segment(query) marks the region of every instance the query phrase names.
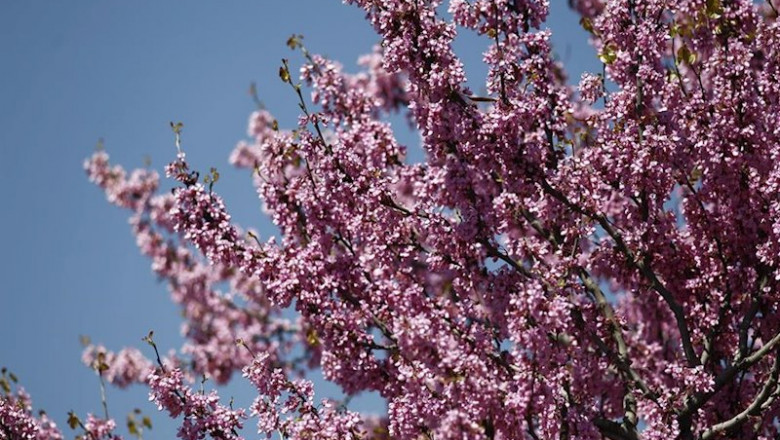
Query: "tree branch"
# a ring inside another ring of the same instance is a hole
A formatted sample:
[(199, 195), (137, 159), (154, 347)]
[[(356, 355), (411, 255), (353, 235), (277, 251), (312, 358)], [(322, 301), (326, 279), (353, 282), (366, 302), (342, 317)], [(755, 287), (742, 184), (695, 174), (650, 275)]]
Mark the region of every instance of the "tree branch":
[(611, 420), (603, 419), (598, 419), (594, 420), (594, 424), (604, 436), (612, 440), (638, 440), (639, 438), (635, 432), (629, 432), (620, 424)]
[(724, 387), (732, 382), (735, 376), (741, 372), (746, 370), (761, 360), (774, 348), (780, 343), (780, 333), (778, 333), (759, 349), (749, 356), (735, 362), (721, 373), (716, 379), (712, 390), (705, 393), (698, 393), (690, 397), (685, 406), (678, 414), (678, 419), (684, 420), (692, 415), (696, 411), (700, 408), (713, 396)]
[[(622, 330), (615, 316), (614, 310), (596, 281), (590, 275), (586, 269), (579, 267), (576, 268), (577, 274), (584, 287), (590, 292), (606, 321), (618, 350), (617, 356), (612, 355), (614, 363), (626, 382), (628, 388), (624, 394), (624, 417), (621, 429), (633, 436), (638, 436), (637, 429), (638, 420), (636, 399), (632, 391), (637, 388), (646, 396), (655, 400), (655, 394), (651, 392), (649, 388), (636, 371), (632, 369), (627, 345), (623, 336)], [(553, 231), (549, 231), (524, 209), (520, 211), (523, 216), (540, 235), (548, 241), (557, 249), (561, 246), (557, 234)], [(597, 336), (593, 335), (600, 350), (610, 357), (611, 351)], [(579, 320), (583, 319), (580, 313)]]
[(660, 280), (650, 266), (648, 261), (639, 258), (630, 250), (620, 234), (614, 229), (605, 216), (588, 211), (573, 203), (560, 191), (552, 187), (545, 179), (541, 178), (540, 183), (543, 190), (572, 210), (597, 222), (614, 241), (618, 249), (627, 259), (630, 264), (649, 282), (651, 286), (664, 300), (671, 310), (676, 320), (684, 353), (689, 366), (693, 367), (699, 365), (699, 359), (694, 350), (685, 318), (684, 309), (676, 300), (673, 295)]
[(763, 386), (761, 390), (747, 408), (727, 421), (722, 422), (714, 425), (705, 431), (701, 436), (701, 440), (710, 440), (720, 432), (734, 429), (738, 427), (747, 420), (750, 416), (754, 416), (759, 414), (767, 402), (771, 402), (774, 398), (780, 372), (780, 351), (776, 354), (774, 364), (769, 376)]

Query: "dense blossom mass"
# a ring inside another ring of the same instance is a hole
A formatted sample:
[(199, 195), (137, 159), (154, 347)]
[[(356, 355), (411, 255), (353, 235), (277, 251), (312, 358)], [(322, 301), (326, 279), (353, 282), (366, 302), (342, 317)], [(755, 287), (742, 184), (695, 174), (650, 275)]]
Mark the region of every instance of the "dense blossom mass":
[[(780, 436), (780, 25), (776, 0), (570, 0), (603, 63), (603, 71), (583, 74), (578, 86), (572, 87), (551, 49), (547, 0), (345, 0), (364, 11), (382, 42), (360, 61), (362, 73), (346, 74), (339, 63), (308, 52), (296, 36), (287, 43), (306, 59), (298, 77), (285, 60), (279, 76), (302, 107), (298, 126), (286, 132), (264, 108), (251, 114), (248, 141), (238, 144), (229, 161), (251, 172), (261, 202), (282, 234), (275, 240), (235, 226), (219, 193), (218, 173), (191, 170), (180, 125), (173, 125), (179, 154), (165, 171), (177, 183), (174, 191), (157, 193), (159, 174), (147, 169), (126, 172), (99, 150), (85, 164), (90, 179), (104, 190), (110, 202), (130, 211), (137, 244), (182, 310), (185, 346), (161, 358), (150, 334), (155, 358), (130, 348), (114, 353), (101, 346), (88, 346), (83, 357), (105, 380), (121, 387), (144, 382), (157, 408), (181, 420), (179, 436), (184, 439), (278, 436), (284, 439), (664, 439), (773, 438)], [(7, 389), (0, 399), (0, 439), (62, 437), (46, 415), (34, 416), (26, 393)], [(317, 394), (303, 373), (317, 367), (349, 396), (372, 390), (388, 402), (386, 415), (361, 414)], [(458, 32), (484, 36), (488, 74), (480, 96), (467, 87), (464, 67), (451, 45)], [(387, 120), (395, 112), (404, 113), (419, 132), (425, 160), (411, 164)], [(241, 380), (258, 392), (254, 402), (227, 402), (215, 392), (196, 389), (202, 375), (220, 384)], [(89, 439), (114, 438), (114, 422), (89, 416), (81, 425)]]

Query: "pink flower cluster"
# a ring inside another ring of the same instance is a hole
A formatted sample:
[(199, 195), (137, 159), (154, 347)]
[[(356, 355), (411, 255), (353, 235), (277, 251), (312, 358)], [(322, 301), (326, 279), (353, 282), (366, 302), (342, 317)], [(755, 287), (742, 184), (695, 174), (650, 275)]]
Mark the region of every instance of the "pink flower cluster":
[(114, 434), (113, 432), (116, 428), (116, 423), (111, 419), (106, 420), (98, 418), (91, 414), (87, 414), (87, 419), (84, 423), (85, 437), (94, 440), (122, 440), (122, 437)]
[(82, 357), (82, 362), (86, 365), (99, 371), (106, 381), (120, 388), (125, 388), (130, 385), (136, 383), (145, 383), (147, 378), (153, 367), (152, 363), (136, 348), (124, 348), (116, 353), (107, 350), (102, 346), (88, 345), (84, 350)]
[(252, 415), (258, 417), (258, 431), (266, 434), (269, 439), (274, 432), (279, 432), (286, 439), (304, 439), (314, 437), (321, 439), (333, 440), (365, 437), (359, 415), (349, 411), (340, 410), (333, 402), (324, 399), (319, 407), (314, 405), (312, 382), (305, 380), (288, 380), (281, 368), (274, 367), (269, 356), (262, 354), (256, 357), (251, 364), (244, 368), (243, 374), (256, 388), (259, 394), (251, 406)]
[(149, 375), (148, 379), (150, 390), (149, 399), (157, 404), (158, 409), (167, 411), (170, 416), (174, 418), (182, 415), (184, 419), (177, 436), (184, 440), (199, 440), (208, 435), (212, 437), (227, 440), (235, 440), (242, 439), (238, 432), (242, 427), (242, 421), (245, 417), (243, 409), (234, 410), (219, 403), (219, 397), (215, 390), (207, 394), (194, 392), (184, 384), (184, 374), (177, 368), (170, 370), (161, 367)]
[(32, 401), (22, 386), (18, 386), (13, 392), (7, 380), (5, 368), (3, 368), (2, 384), (4, 388), (0, 392), (0, 439), (5, 440), (62, 440), (63, 437), (56, 424), (45, 412), (41, 411), (38, 416), (32, 414)]

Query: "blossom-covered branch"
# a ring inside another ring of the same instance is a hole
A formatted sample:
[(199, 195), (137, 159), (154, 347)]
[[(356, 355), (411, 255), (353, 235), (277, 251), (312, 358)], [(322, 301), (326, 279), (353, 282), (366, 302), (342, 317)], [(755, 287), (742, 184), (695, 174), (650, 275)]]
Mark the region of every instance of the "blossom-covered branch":
[[(518, 439), (713, 439), (719, 436), (773, 438), (779, 433), (777, 346), (780, 342), (780, 129), (780, 28), (776, 4), (757, 5), (749, 0), (571, 0), (604, 66), (600, 73), (584, 73), (577, 88), (568, 85), (564, 67), (556, 61), (545, 22), (550, 5), (542, 0), (450, 0), (446, 12), (438, 0), (347, 0), (364, 11), (381, 41), (361, 62), (364, 71), (351, 75), (338, 63), (304, 48), (302, 36), (292, 36), (287, 45), (304, 54), (299, 76), (285, 59), (278, 74), (302, 112), (296, 128), (283, 130), (268, 109), (251, 114), (248, 141), (239, 143), (229, 161), (250, 171), (260, 199), (282, 237), (266, 240), (235, 225), (219, 192), (219, 173), (191, 170), (180, 125), (174, 124), (178, 156), (165, 170), (178, 183), (170, 195), (155, 195), (158, 175), (145, 169), (127, 174), (99, 151), (85, 164), (91, 179), (105, 190), (111, 202), (132, 211), (131, 223), (140, 247), (184, 311), (187, 366), (175, 356), (153, 368), (130, 351), (111, 354), (101, 347), (89, 347), (86, 357), (108, 360), (104, 378), (114, 383), (147, 382), (159, 407), (184, 418), (184, 434), (236, 437), (245, 417), (258, 418), (258, 432), (287, 438)], [(315, 406), (313, 384), (295, 377), (308, 367), (319, 368), (348, 395), (373, 390), (387, 402), (386, 420), (340, 409), (329, 400)], [(186, 375), (206, 374), (224, 384), (239, 370), (259, 394), (248, 409), (226, 408), (215, 395), (192, 392)], [(487, 44), (484, 97), (472, 92), (452, 43), (459, 32), (475, 32)], [(387, 117), (402, 111), (419, 134), (425, 160), (411, 164)], [(230, 293), (216, 289), (227, 281)]]

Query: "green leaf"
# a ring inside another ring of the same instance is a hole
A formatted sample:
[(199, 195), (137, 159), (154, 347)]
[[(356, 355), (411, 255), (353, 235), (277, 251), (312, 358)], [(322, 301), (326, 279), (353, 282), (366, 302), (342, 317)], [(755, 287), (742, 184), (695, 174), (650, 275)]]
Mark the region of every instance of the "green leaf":
[(589, 17), (582, 17), (580, 20), (580, 24), (583, 28), (583, 29), (592, 34), (595, 34), (592, 22)]
[(681, 35), (681, 31), (680, 26), (676, 23), (672, 23), (670, 27), (669, 28), (669, 34), (671, 37), (675, 37), (679, 35)]
[(146, 336), (142, 338), (143, 341), (148, 343), (148, 344), (153, 346), (154, 344), (153, 338), (154, 332), (153, 330), (150, 330), (147, 336)]
[(690, 183), (695, 183), (701, 178), (703, 174), (700, 168), (696, 167), (691, 171), (689, 178)]
[(316, 330), (312, 328), (307, 333), (307, 341), (310, 346), (315, 347), (319, 346), (319, 339)]
[(11, 392), (11, 389), (9, 384), (6, 378), (4, 377), (0, 377), (0, 388), (7, 394)]
[(180, 134), (184, 125), (182, 124), (184, 123), (180, 122), (175, 123), (171, 121), (170, 124), (170, 126), (172, 130), (175, 134)]
[(103, 352), (99, 352), (95, 361), (93, 365), (94, 369), (99, 373), (101, 373), (109, 369), (109, 366), (106, 361), (106, 354)]
[(691, 65), (696, 62), (696, 54), (689, 49), (686, 45), (682, 45), (677, 52), (678, 61), (681, 61)]
[(610, 65), (616, 61), (617, 55), (612, 46), (609, 45), (604, 47), (598, 57), (605, 65)]
[(135, 420), (131, 418), (128, 418), (127, 423), (128, 432), (132, 435), (137, 436), (139, 435), (139, 433)]
[(720, 0), (707, 0), (705, 8), (707, 16), (710, 18), (718, 18), (722, 15), (723, 11), (722, 5)]
[(303, 35), (299, 35), (293, 34), (292, 36), (287, 39), (286, 45), (292, 50), (294, 50), (302, 46)]
[(68, 418), (67, 422), (71, 429), (75, 429), (79, 426), (80, 422), (79, 418), (76, 415), (72, 410), (68, 414)]
[(288, 68), (285, 66), (281, 66), (279, 69), (279, 76), (282, 80), (283, 82), (288, 83), (290, 82), (290, 76)]

